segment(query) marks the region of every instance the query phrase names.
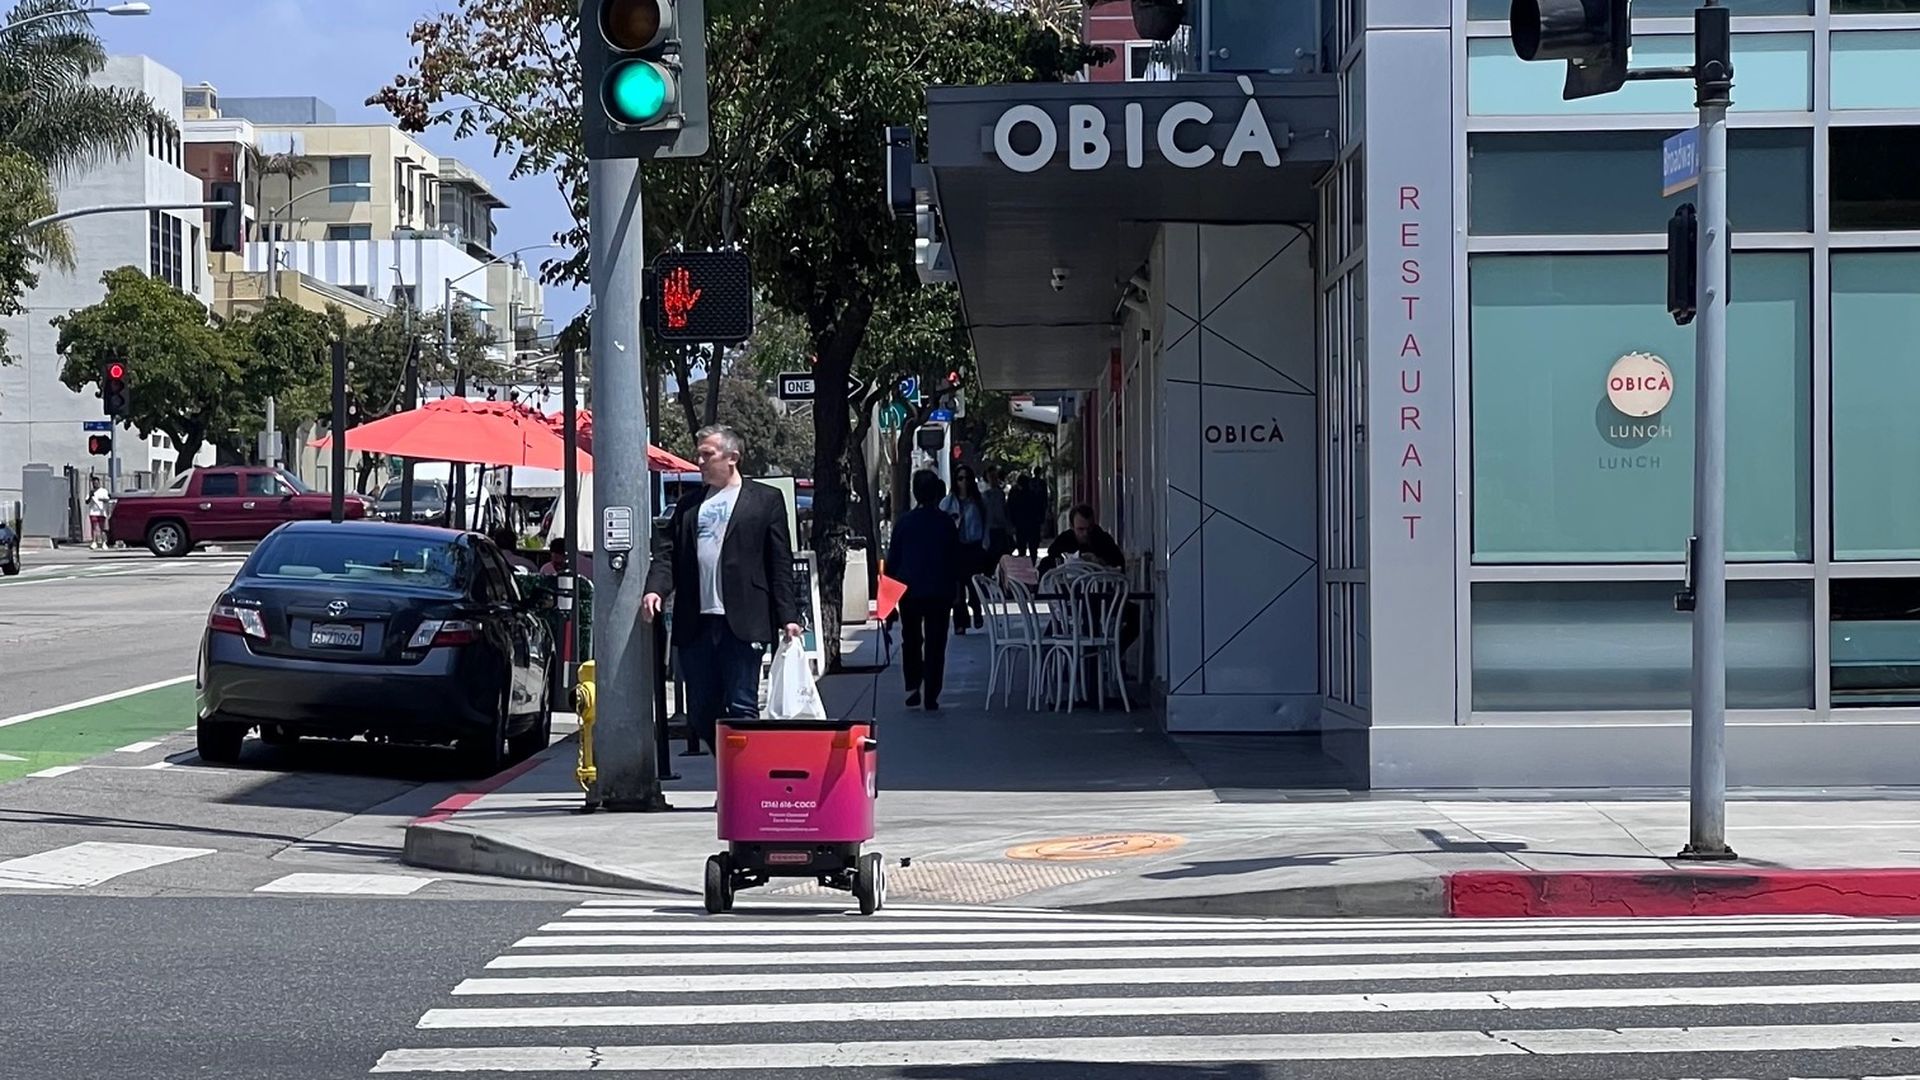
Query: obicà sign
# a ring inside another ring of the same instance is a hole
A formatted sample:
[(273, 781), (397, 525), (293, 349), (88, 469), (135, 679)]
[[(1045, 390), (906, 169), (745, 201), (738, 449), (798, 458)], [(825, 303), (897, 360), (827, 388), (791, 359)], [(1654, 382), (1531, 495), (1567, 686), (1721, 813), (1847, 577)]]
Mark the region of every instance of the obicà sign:
[(1086, 172), (1118, 166), (1138, 170), (1155, 158), (1179, 168), (1196, 169), (1216, 165), (1233, 169), (1251, 161), (1272, 169), (1281, 165), (1281, 151), (1292, 141), (1287, 124), (1271, 125), (1249, 78), (1237, 79), (1243, 98), (1235, 113), (1198, 99), (1123, 103), (1118, 118), (1111, 117), (1101, 105), (1082, 102), (1069, 104), (1063, 123), (1039, 103), (1015, 104), (1000, 114), (993, 127), (991, 141), (993, 155), (1009, 170), (1027, 174), (1044, 168), (1065, 148), (1069, 169)]
[(1633, 352), (1622, 356), (1612, 365), (1607, 378), (1608, 400), (1615, 410), (1628, 417), (1639, 418), (1651, 417), (1664, 411), (1670, 403), (1674, 392), (1672, 371), (1662, 358), (1649, 353)]

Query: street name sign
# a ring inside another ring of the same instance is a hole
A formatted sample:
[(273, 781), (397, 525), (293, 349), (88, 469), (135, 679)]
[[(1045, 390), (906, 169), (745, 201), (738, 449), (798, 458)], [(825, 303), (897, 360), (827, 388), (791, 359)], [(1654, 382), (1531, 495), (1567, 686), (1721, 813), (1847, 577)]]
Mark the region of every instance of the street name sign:
[(1664, 140), (1662, 148), (1662, 196), (1671, 196), (1697, 186), (1700, 175), (1700, 132), (1698, 127), (1683, 131)]
[(105, 420), (91, 420), (87, 421), (82, 421), (83, 432), (111, 432), (112, 428), (111, 421)]

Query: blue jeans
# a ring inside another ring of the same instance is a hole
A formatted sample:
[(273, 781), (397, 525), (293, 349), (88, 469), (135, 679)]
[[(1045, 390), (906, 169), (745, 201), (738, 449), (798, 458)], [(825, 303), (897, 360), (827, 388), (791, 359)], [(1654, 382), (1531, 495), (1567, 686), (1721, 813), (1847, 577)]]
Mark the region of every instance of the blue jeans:
[(693, 640), (679, 646), (679, 660), (687, 695), (687, 717), (693, 733), (711, 749), (717, 751), (716, 736), (717, 718), (752, 719), (759, 717), (759, 681), (763, 649), (733, 636), (724, 615), (701, 615)]

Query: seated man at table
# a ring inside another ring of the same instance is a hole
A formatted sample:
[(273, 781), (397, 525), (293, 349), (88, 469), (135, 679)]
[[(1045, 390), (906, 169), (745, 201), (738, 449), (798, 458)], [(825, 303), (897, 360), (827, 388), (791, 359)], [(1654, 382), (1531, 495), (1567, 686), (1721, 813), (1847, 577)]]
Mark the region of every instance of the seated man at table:
[(1114, 569), (1125, 569), (1125, 558), (1116, 540), (1095, 522), (1092, 507), (1082, 504), (1073, 509), (1070, 516), (1070, 530), (1056, 535), (1038, 569), (1042, 575), (1063, 562), (1068, 555), (1077, 555), (1098, 562)]

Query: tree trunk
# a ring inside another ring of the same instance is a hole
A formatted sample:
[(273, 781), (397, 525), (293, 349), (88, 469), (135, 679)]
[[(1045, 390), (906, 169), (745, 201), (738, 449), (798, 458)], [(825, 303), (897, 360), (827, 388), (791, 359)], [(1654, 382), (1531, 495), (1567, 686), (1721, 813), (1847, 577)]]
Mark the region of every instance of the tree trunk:
[(813, 517), (811, 536), (821, 597), (821, 626), (817, 627), (827, 671), (838, 671), (842, 665), (840, 650), (842, 599), (847, 547), (848, 487), (846, 480), (850, 410), (844, 405), (823, 408), (823, 403), (846, 401), (852, 363), (873, 312), (871, 299), (860, 295), (833, 319), (811, 321), (826, 332), (812, 335), (816, 354), (814, 426), (815, 436)]
[(198, 430), (182, 430), (167, 433), (173, 438), (176, 448), (175, 473), (181, 472), (192, 466), (193, 461), (198, 455), (204, 443), (203, 435)]
[(722, 377), (718, 360), (720, 353), (719, 346), (709, 346), (704, 364), (706, 385), (704, 426), (712, 426), (720, 423), (720, 408), (724, 381)]

